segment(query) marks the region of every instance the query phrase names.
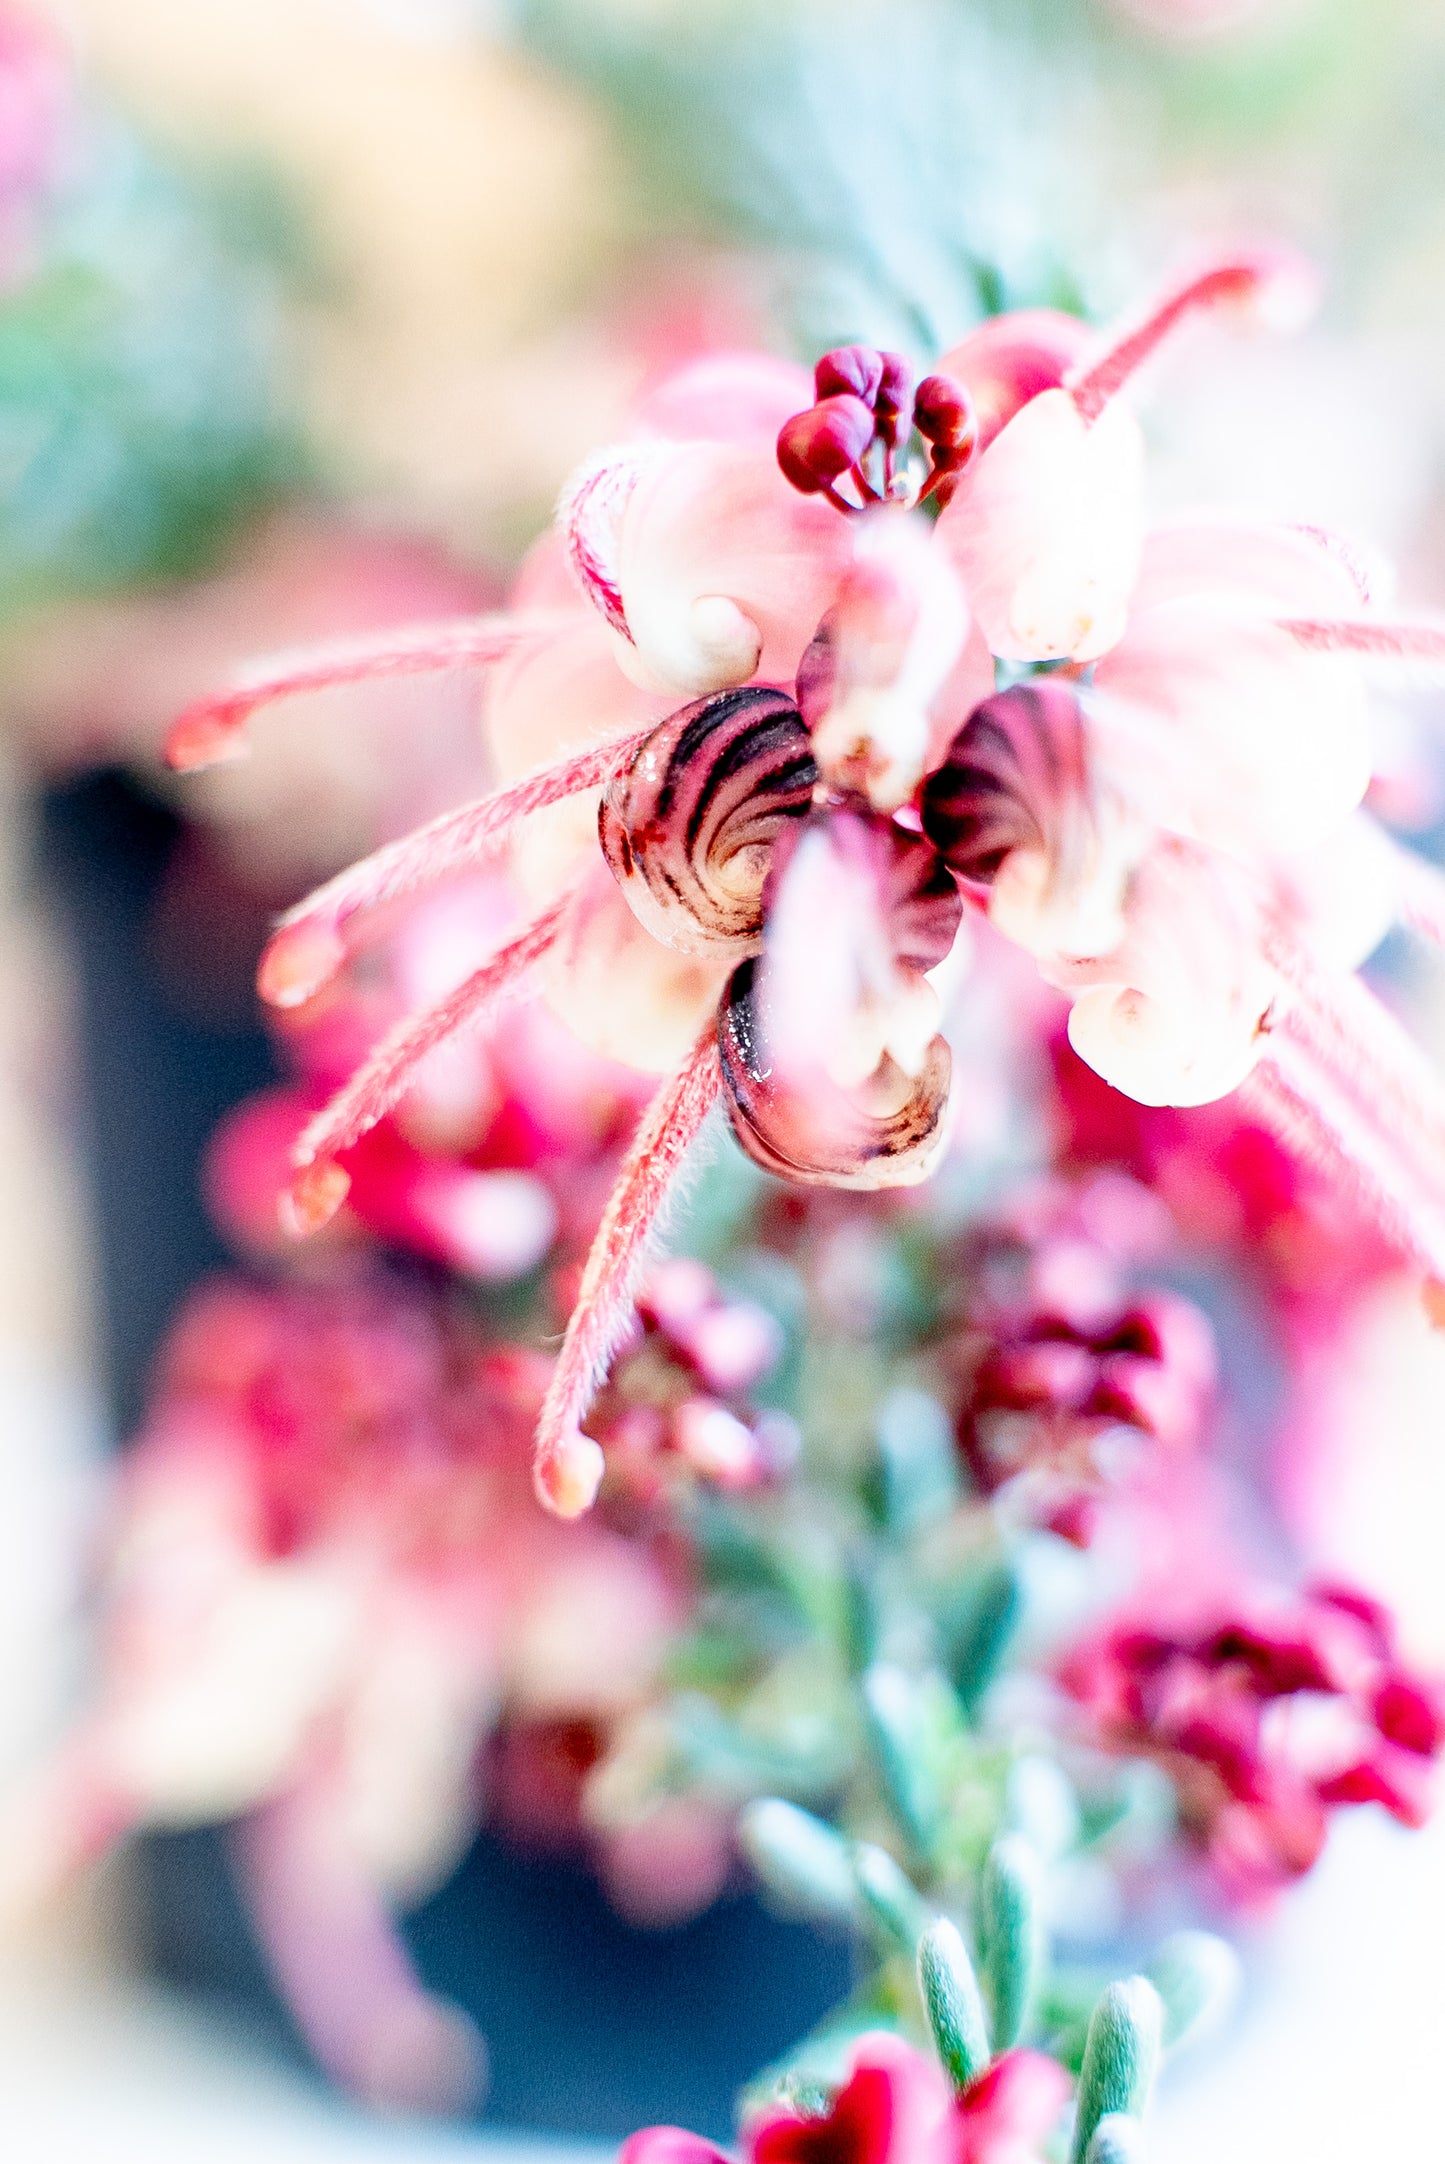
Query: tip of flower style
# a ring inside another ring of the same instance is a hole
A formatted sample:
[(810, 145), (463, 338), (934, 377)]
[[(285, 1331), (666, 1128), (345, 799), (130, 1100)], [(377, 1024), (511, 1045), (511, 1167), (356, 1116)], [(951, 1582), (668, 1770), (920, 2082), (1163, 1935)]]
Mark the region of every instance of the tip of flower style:
[(540, 1448), (534, 1468), (534, 1485), (539, 1500), (548, 1511), (564, 1519), (577, 1518), (589, 1510), (596, 1499), (606, 1465), (600, 1445), (577, 1428)]
[(1263, 328), (1280, 333), (1298, 332), (1314, 313), (1321, 287), (1320, 277), (1308, 260), (1291, 250), (1255, 246), (1219, 255), (1174, 282), (1144, 316), (1107, 339), (1103, 348), (1079, 363), (1063, 381), (1082, 419), (1093, 422), (1165, 340), (1187, 317), (1224, 308), (1239, 309)]
[(243, 728), (251, 710), (249, 702), (233, 698), (205, 698), (186, 708), (171, 727), (162, 750), (165, 763), (176, 772), (192, 772), (244, 759), (249, 752)]
[(319, 1160), (297, 1169), (290, 1187), (281, 1197), (280, 1208), (283, 1227), (295, 1237), (307, 1237), (323, 1229), (336, 1215), (346, 1198), (351, 1186), (350, 1175), (335, 1161)]
[(345, 943), (330, 925), (302, 922), (280, 927), (264, 948), (257, 971), (257, 990), (263, 1002), (281, 1009), (292, 1009), (303, 1005), (335, 977), (346, 959)]

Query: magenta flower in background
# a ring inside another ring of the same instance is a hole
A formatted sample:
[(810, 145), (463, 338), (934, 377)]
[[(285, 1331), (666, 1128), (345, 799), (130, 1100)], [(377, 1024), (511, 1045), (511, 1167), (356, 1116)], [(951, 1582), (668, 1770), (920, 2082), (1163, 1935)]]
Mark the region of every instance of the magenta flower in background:
[(1392, 1618), (1380, 1604), (1348, 1589), (1320, 1585), (1291, 1598), (1250, 1597), (1185, 1628), (1164, 1629), (1155, 1618), (1115, 1626), (1104, 1638), (1071, 1651), (1063, 1670), (1065, 1684), (1090, 1714), (1107, 1746), (1156, 1756), (1176, 1780), (1185, 1824), (1234, 1891), (1257, 1895), (1311, 1868), (1321, 1851), (1332, 1807), (1376, 1802), (1407, 1826), (1423, 1823), (1445, 1732), (1445, 1700), (1440, 1687), (1412, 1671), (1399, 1657)]
[[(882, 2033), (861, 2038), (852, 2053), (850, 2069), (827, 2108), (811, 2113), (780, 2107), (765, 2109), (745, 2122), (739, 2147), (746, 2164), (1038, 2164), (1059, 2121), (1071, 2084), (1057, 2061), (1025, 2048), (1003, 2053), (958, 2095), (952, 2095), (936, 2063), (899, 2037)], [(634, 2134), (622, 2147), (620, 2164), (720, 2164), (724, 2152), (678, 2128), (656, 2127)]]

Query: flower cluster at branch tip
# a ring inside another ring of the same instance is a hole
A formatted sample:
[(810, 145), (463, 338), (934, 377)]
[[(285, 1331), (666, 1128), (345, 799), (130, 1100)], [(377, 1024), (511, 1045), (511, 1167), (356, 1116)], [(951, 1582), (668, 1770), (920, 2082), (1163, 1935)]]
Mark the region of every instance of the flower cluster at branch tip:
[(1147, 1443), (1175, 1453), (1195, 1446), (1211, 1403), (1218, 1369), (1210, 1323), (1194, 1304), (1163, 1286), (1132, 1287), (1128, 1265), (1141, 1247), (1146, 1255), (1160, 1238), (1158, 1201), (1132, 1181), (1101, 1175), (1076, 1190), (1063, 1186), (1021, 1196), (1008, 1216), (986, 1223), (975, 1240), (971, 1266), (961, 1270), (960, 1325), (944, 1340), (945, 1367), (959, 1394), (956, 1426), (967, 1465), (985, 1494), (1017, 1480), (1029, 1490), (1036, 1516), (1070, 1539), (1086, 1540), (1101, 1484), (1135, 1468)]
[(282, 920), (261, 967), (262, 991), (278, 1005), (303, 1005), (342, 969), (370, 911), (472, 866), (504, 843), (535, 914), (432, 1007), (394, 1029), (298, 1138), (292, 1162), (299, 1224), (323, 1223), (346, 1195), (352, 1154), (440, 1044), (531, 983), (591, 1047), (666, 1076), (642, 1120), (598, 1232), (539, 1424), (535, 1477), (544, 1502), (568, 1516), (589, 1506), (604, 1466), (581, 1421), (626, 1332), (648, 1242), (693, 1139), (720, 1098), (743, 1149), (787, 1181), (872, 1189), (924, 1180), (945, 1149), (952, 1065), (939, 985), (962, 968), (964, 911), (986, 920), (1068, 998), (1070, 1042), (1102, 1078), (1143, 1104), (1196, 1107), (1245, 1087), (1250, 1115), (1327, 1175), (1427, 1279), (1445, 1276), (1445, 1098), (1426, 1060), (1353, 972), (1394, 920), (1445, 931), (1439, 879), (1360, 809), (1372, 768), (1363, 674), (1370, 661), (1445, 662), (1445, 629), (1383, 614), (1346, 545), (1315, 529), (1197, 520), (1145, 525), (1143, 441), (1125, 394), (1158, 345), (1192, 314), (1229, 307), (1276, 325), (1297, 320), (1312, 284), (1293, 259), (1257, 250), (1210, 263), (1113, 336), (1047, 310), (1000, 316), (966, 336), (917, 388), (898, 355), (840, 347), (814, 376), (747, 354), (701, 361), (643, 395), (628, 440), (583, 468), (522, 574), (511, 612), (266, 669), (181, 717), (171, 753), (184, 766), (233, 750), (248, 712), (293, 687), (461, 662), (489, 664), (487, 729), (500, 787), (335, 879)]
[(1349, 1589), (1321, 1586), (1269, 1606), (1257, 1600), (1188, 1628), (1169, 1631), (1150, 1621), (1121, 1625), (1070, 1655), (1063, 1677), (1111, 1748), (1155, 1755), (1176, 1779), (1184, 1819), (1226, 1881), (1245, 1892), (1265, 1890), (1310, 1868), (1321, 1852), (1331, 1807), (1376, 1802), (1408, 1826), (1422, 1824), (1445, 1731), (1445, 1694), (1400, 1661), (1391, 1617), (1378, 1603)]

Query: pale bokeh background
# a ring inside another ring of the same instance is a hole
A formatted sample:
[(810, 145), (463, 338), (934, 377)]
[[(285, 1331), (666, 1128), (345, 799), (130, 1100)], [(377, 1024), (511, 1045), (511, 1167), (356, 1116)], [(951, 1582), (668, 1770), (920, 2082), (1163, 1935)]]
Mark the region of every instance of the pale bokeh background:
[[(425, 0), (53, 0), (95, 82), (186, 154), (260, 156), (307, 209), (321, 275), (294, 331), (296, 381), (307, 424), (362, 511), (439, 537), (482, 564), (526, 533), (577, 456), (608, 435), (637, 364), (602, 298), (638, 246), (607, 123), (575, 92), (485, 36), (485, 9)], [(76, 1597), (99, 1456), (84, 1182), (71, 1154), (65, 1096), (68, 996), (62, 956), (26, 890), (28, 806), (14, 761), (0, 769), (0, 1602), (0, 1765), (15, 1764), (66, 1694), (78, 1660)], [(1178, 2067), (1161, 2096), (1152, 2154), (1163, 2164), (1420, 2154), (1438, 2120), (1438, 1967), (1445, 1936), (1445, 1822), (1413, 1838), (1362, 1812), (1337, 1827), (1325, 1863), (1250, 1946), (1249, 2022)], [(1161, 384), (1162, 492), (1181, 501), (1202, 478), (1215, 496), (1356, 529), (1407, 559), (1406, 586), (1441, 591), (1440, 475), (1445, 426), (1445, 195), (1419, 208), (1378, 254), (1353, 261), (1345, 304), (1300, 354), (1199, 344)], [(234, 2162), (483, 2156), (479, 2139), (369, 2124), (271, 2063), (257, 2047), (130, 1976), (125, 1962), (123, 1873), (111, 1873), (43, 1943), (11, 1948), (0, 1984), (0, 2143), (18, 2158)], [(1445, 1662), (1445, 1345), (1397, 1306), (1374, 1316), (1356, 1352), (1348, 1442), (1308, 1507), (1321, 1550), (1399, 1603), (1417, 1652)], [(1367, 97), (1336, 140), (1248, 142), (1226, 181), (1197, 146), (1161, 172), (1151, 145), (1100, 144), (1139, 213), (1142, 250), (1184, 224), (1277, 204), (1327, 228), (1336, 210), (1335, 163), (1369, 140)], [(1416, 34), (1445, 48), (1439, 0), (1421, 0)]]

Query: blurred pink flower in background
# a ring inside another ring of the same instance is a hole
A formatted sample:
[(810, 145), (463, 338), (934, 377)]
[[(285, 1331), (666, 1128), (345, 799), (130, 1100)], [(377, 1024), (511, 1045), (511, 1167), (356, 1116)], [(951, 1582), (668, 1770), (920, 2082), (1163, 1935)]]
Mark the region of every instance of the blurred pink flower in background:
[[(543, 1008), (520, 1007), (506, 1031), (488, 1038), (458, 1037), (431, 1054), (406, 1097), (347, 1153), (348, 1207), (336, 1230), (355, 1229), (440, 1261), (477, 1280), (503, 1282), (525, 1276), (549, 1258), (586, 1251), (622, 1151), (650, 1090), (636, 1070), (589, 1052)], [(515, 899), (496, 876), (460, 883), (409, 912), (368, 950), (367, 965), (300, 1009), (272, 1011), (273, 1032), (298, 1079), (245, 1102), (225, 1119), (213, 1140), (207, 1182), (213, 1213), (246, 1253), (284, 1255), (292, 1245), (282, 1223), (294, 1146), (309, 1122), (397, 1019), (461, 982), (516, 918)]]
[(959, 1318), (941, 1348), (945, 1370), (957, 1400), (956, 1424), (965, 1461), (985, 1494), (1013, 1481), (1030, 1496), (1033, 1514), (1067, 1538), (1087, 1539), (1098, 1493), (1148, 1463), (1151, 1442), (1169, 1452), (1190, 1451), (1199, 1439), (1215, 1397), (1216, 1357), (1211, 1326), (1195, 1304), (1163, 1287), (1138, 1284), (1139, 1263), (1160, 1261), (1178, 1240), (1155, 1196), (1134, 1182), (1102, 1174), (1077, 1190), (1060, 1183), (1026, 1190), (979, 1228), (949, 1273), (949, 1304)]
[(1292, 1597), (1266, 1597), (1257, 1591), (1177, 1629), (1162, 1620), (1170, 1607), (1202, 1609), (1198, 1585), (1155, 1599), (1136, 1623), (1122, 1623), (1069, 1653), (1063, 1680), (1096, 1722), (1099, 1738), (1112, 1748), (1155, 1755), (1176, 1781), (1184, 1825), (1207, 1849), (1211, 1862), (1235, 1893), (1256, 1896), (1311, 1868), (1323, 1845), (1332, 1807), (1378, 1802), (1406, 1825), (1422, 1824), (1445, 1731), (1445, 1695), (1400, 1660), (1391, 1617), (1379, 1604), (1347, 1589), (1319, 1585)]
[(0, 12), (0, 291), (26, 271), (37, 222), (48, 193), (63, 171), (72, 132), (75, 96), (70, 57), (54, 27), (28, 8), (6, 5)]
[[(615, 1728), (647, 1700), (689, 1596), (679, 1557), (599, 1524), (567, 1533), (537, 1510), (526, 1475), (527, 1439), (545, 1381), (544, 1359), (482, 1339), (455, 1300), (352, 1269), (323, 1282), (270, 1289), (223, 1280), (197, 1294), (172, 1333), (145, 1429), (125, 1462), (107, 1545), (97, 1701), (54, 1762), (10, 1808), (7, 1835), (9, 1898), (32, 1898), (135, 1827), (235, 1820), (247, 1897), (275, 1976), (313, 2050), (339, 2081), (376, 2101), (454, 2108), (480, 2085), (485, 2059), (464, 2018), (426, 1996), (395, 1934), (390, 1913), (436, 1887), (460, 1856), (487, 1802), (478, 1776), (494, 1731), (585, 1730), (600, 1761)], [(654, 1848), (645, 1827), (571, 1825), (638, 1910), (669, 1917), (712, 1899), (731, 1859), (726, 1821), (694, 1810), (685, 1831), (664, 1813)], [(513, 1779), (504, 1820), (530, 1807)]]

